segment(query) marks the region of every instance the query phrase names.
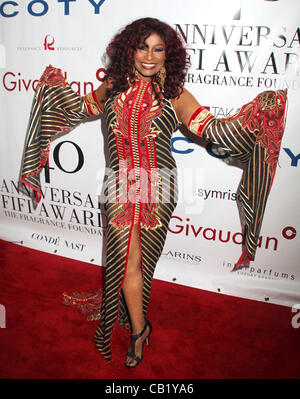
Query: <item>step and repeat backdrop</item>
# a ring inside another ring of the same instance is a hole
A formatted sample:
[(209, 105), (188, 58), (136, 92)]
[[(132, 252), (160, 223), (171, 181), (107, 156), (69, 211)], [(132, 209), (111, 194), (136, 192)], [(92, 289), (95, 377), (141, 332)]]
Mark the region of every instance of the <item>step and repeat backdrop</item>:
[(48, 64), (61, 68), (74, 91), (84, 95), (101, 83), (106, 65), (105, 50), (112, 37), (123, 27), (135, 19), (148, 16), (158, 18), (174, 27), (182, 37), (191, 59), (191, 65), (186, 78), (186, 88), (217, 117), (221, 118), (233, 114), (242, 105), (251, 100), (261, 91), (288, 88), (289, 100), (285, 135), (283, 139), (277, 173), (267, 206), (256, 259), (247, 269), (231, 272), (242, 251), (243, 236), (238, 209), (239, 198), (237, 190), (243, 170), (225, 155), (206, 143), (195, 143), (183, 128), (175, 132), (172, 139), (172, 151), (178, 167), (180, 195), (177, 207), (171, 219), (166, 243), (155, 273), (155, 278), (220, 293), (290, 306), (300, 302), (299, 222), (300, 116), (300, 31), (299, 27), (300, 5), (298, 0), (265, 1), (261, 0), (209, 0), (154, 0), (150, 2), (137, 0), (18, 0), (14, 1), (0, 1), (1, 34), (0, 39), (1, 108), (0, 163), (0, 238), (45, 252), (66, 257), (66, 265), (70, 258), (101, 266), (105, 265), (105, 247), (107, 220), (100, 198), (107, 157), (104, 121), (100, 118), (87, 121), (52, 143), (48, 166), (42, 172), (43, 199), (35, 210), (30, 199), (23, 194), (18, 184), (26, 131), (32, 102), (38, 80)]

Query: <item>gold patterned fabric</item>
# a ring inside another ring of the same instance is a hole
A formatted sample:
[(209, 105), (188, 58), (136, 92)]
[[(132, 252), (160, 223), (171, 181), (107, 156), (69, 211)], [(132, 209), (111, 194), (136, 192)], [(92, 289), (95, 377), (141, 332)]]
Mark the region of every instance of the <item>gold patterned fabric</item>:
[[(108, 130), (107, 141), (109, 152), (109, 171), (105, 192), (105, 204), (108, 220), (106, 255), (106, 275), (103, 292), (78, 293), (73, 295), (64, 294), (64, 303), (77, 305), (81, 312), (95, 319), (101, 318), (94, 337), (96, 346), (105, 359), (111, 360), (111, 337), (115, 324), (125, 325), (129, 322), (122, 291), (122, 287), (126, 271), (131, 234), (134, 224), (138, 226), (142, 258), (141, 267), (143, 278), (143, 309), (145, 316), (148, 308), (152, 280), (156, 264), (162, 252), (170, 219), (176, 205), (177, 195), (177, 183), (176, 166), (171, 150), (171, 136), (179, 124), (171, 102), (165, 99), (159, 102), (155, 99), (152, 84), (136, 80), (127, 91), (107, 100), (102, 110), (94, 92), (84, 97), (74, 93), (59, 70), (50, 66), (45, 71), (39, 83), (32, 107), (22, 167), (22, 181), (34, 191), (36, 201), (41, 200), (40, 169), (47, 161), (51, 140), (72, 128), (87, 118), (104, 113)], [(191, 131), (224, 148), (232, 155), (244, 161), (248, 168), (242, 182), (242, 196), (246, 218), (248, 222), (247, 253), (243, 254), (240, 263), (253, 258), (267, 196), (273, 180), (277, 162), (282, 134), (286, 94), (280, 91), (258, 96), (255, 101), (244, 106), (238, 114), (224, 120), (217, 120), (203, 108), (198, 109), (190, 120), (189, 127)]]
[(85, 97), (77, 95), (66, 81), (60, 69), (48, 65), (39, 81), (34, 98), (31, 110), (29, 123), (25, 143), (25, 148), (21, 171), (21, 180), (25, 184), (32, 190), (32, 199), (35, 207), (41, 198), (40, 171), (46, 165), (48, 158), (51, 141), (60, 134), (71, 129), (88, 117), (101, 113), (101, 108), (95, 101), (95, 92)]
[[(159, 103), (155, 98), (152, 85), (141, 81), (136, 81), (129, 89), (106, 102), (104, 112), (108, 128), (109, 168), (111, 172), (108, 177), (105, 205), (108, 219), (106, 254), (106, 278), (101, 302), (99, 294), (89, 293), (63, 294), (64, 303), (77, 305), (82, 313), (93, 319), (98, 318), (100, 301), (101, 303), (101, 321), (95, 333), (95, 345), (106, 360), (111, 360), (111, 335), (117, 320), (121, 326), (129, 322), (122, 290), (122, 286), (127, 265), (131, 231), (134, 224), (138, 224), (142, 257), (141, 266), (143, 277), (143, 312), (147, 312), (154, 269), (163, 249), (169, 221), (176, 204), (177, 193), (176, 166), (171, 151), (171, 134), (177, 129), (178, 121), (170, 101), (164, 99)], [(72, 91), (59, 70), (49, 66), (40, 80), (32, 108), (30, 125), (27, 135), (22, 174), (23, 182), (33, 188), (38, 202), (41, 198), (39, 176), (41, 167), (47, 160), (51, 139), (61, 132), (69, 130), (87, 118), (103, 111), (99, 106), (94, 94), (81, 97)]]
[(275, 174), (285, 125), (287, 92), (280, 90), (276, 91), (266, 91), (260, 94), (252, 101), (245, 105), (233, 116), (217, 120), (205, 107), (199, 107), (191, 118), (188, 127), (195, 134), (223, 148), (229, 155), (242, 161), (245, 166), (239, 189), (242, 208), (242, 221), (245, 221), (245, 248), (240, 258), (236, 264), (234, 270), (240, 268), (243, 264), (254, 260), (258, 244), (265, 208)]
[(166, 237), (168, 224), (176, 204), (177, 187), (175, 170), (176, 166), (172, 155), (170, 142), (172, 133), (176, 130), (178, 123), (174, 110), (170, 102), (166, 100), (159, 104), (155, 99), (151, 83), (137, 81), (128, 90), (107, 101), (104, 108), (108, 132), (109, 166), (113, 173), (108, 178), (107, 187), (115, 187), (111, 192), (106, 192), (107, 200), (105, 205), (109, 222), (107, 240), (106, 280), (101, 311), (101, 322), (95, 334), (95, 342), (97, 347), (106, 359), (110, 360), (111, 351), (110, 344), (112, 331), (118, 316), (128, 322), (124, 301), (121, 291), (123, 281), (126, 270), (131, 231), (133, 224), (137, 224), (139, 228), (140, 241), (142, 257), (141, 265), (143, 277), (143, 309), (145, 316), (148, 306), (153, 275), (156, 264), (162, 252)]

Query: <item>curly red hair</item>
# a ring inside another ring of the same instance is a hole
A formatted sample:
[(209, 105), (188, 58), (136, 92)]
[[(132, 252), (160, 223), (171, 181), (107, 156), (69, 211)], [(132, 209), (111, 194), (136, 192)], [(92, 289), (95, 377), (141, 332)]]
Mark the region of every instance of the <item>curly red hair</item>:
[[(113, 38), (106, 51), (109, 61), (108, 67), (106, 68), (107, 72), (105, 79), (110, 78), (113, 82), (113, 88), (108, 90), (108, 98), (120, 92), (127, 90), (129, 86), (128, 80), (132, 81), (135, 77), (133, 65), (134, 65), (134, 55), (139, 45), (145, 41), (152, 33), (157, 33), (164, 41), (166, 50), (166, 58), (165, 63), (166, 73), (166, 77), (164, 85), (164, 98), (175, 98), (179, 96), (183, 89), (184, 81), (189, 63), (187, 53), (180, 38), (176, 32), (172, 27), (165, 23), (153, 18), (143, 18), (133, 22), (128, 25)], [(155, 81), (155, 75), (152, 80)]]

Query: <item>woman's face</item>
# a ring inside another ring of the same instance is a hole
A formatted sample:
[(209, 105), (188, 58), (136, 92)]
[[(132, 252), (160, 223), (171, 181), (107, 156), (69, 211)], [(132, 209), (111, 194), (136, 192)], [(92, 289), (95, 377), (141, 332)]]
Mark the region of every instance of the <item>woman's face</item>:
[(144, 42), (139, 45), (135, 53), (134, 58), (134, 64), (137, 71), (141, 78), (146, 81), (150, 81), (152, 76), (156, 74), (161, 68), (164, 64), (166, 56), (165, 53), (165, 44), (162, 38), (156, 33), (152, 33)]

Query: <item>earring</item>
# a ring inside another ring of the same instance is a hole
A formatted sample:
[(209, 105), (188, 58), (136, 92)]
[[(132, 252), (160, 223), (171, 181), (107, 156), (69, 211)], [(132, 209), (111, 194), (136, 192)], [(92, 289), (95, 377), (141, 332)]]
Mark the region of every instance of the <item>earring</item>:
[(139, 77), (137, 69), (136, 70), (135, 66), (133, 66), (133, 75), (135, 79), (139, 79)]
[(127, 74), (126, 78), (129, 85), (133, 84), (138, 77), (138, 73), (135, 67), (136, 66), (133, 66), (131, 72)]
[(160, 86), (162, 91), (164, 91), (164, 87), (166, 76), (166, 69), (164, 65), (159, 71), (157, 74), (157, 80)]

